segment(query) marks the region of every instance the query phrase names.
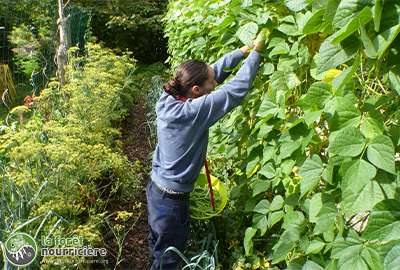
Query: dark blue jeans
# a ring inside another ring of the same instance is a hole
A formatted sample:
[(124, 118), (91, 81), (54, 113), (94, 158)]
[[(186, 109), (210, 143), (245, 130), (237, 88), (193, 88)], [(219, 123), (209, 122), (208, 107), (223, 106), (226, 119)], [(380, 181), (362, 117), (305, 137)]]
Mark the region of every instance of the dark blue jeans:
[(160, 270), (161, 256), (163, 256), (162, 263), (162, 270), (173, 270), (180, 269), (181, 258), (176, 253), (169, 251), (164, 254), (164, 252), (168, 247), (173, 246), (175, 247), (183, 253), (187, 243), (189, 228), (189, 199), (178, 199), (166, 197), (165, 194), (162, 194), (157, 191), (154, 186), (155, 184), (150, 180), (146, 187), (148, 215), (149, 231), (148, 239), (150, 256), (154, 258), (150, 270)]

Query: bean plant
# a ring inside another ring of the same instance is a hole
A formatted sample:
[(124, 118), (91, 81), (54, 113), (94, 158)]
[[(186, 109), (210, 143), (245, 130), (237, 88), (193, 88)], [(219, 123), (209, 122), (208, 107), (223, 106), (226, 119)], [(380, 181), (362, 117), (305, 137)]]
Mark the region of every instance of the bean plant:
[(271, 32), (266, 48), (261, 52), (262, 62), (252, 88), (242, 103), (213, 127), (210, 134), (208, 155), (211, 160), (212, 172), (230, 188), (230, 202), (222, 218), (225, 234), (219, 238), (224, 269), (398, 269), (400, 250), (400, 165), (399, 161), (400, 143), (400, 68), (399, 64), (400, 38), (400, 5), (397, 1), (369, 0), (286, 0), (276, 1), (246, 0), (203, 0), (197, 1), (175, 0), (170, 2), (168, 12), (164, 19), (166, 34), (169, 40), (169, 62), (173, 68), (184, 60), (191, 58), (205, 60), (211, 64), (224, 54), (251, 41), (261, 29), (267, 28)]

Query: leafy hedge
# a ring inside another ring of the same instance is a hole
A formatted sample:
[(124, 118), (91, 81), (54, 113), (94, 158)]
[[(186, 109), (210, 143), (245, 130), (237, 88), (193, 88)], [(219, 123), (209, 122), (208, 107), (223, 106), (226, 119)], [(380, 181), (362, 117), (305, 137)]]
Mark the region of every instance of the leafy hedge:
[(228, 1), (206, 0), (198, 1), (176, 0), (170, 2), (168, 13), (165, 18), (166, 34), (169, 39), (169, 62), (175, 67), (186, 58), (197, 58), (212, 62), (225, 53), (242, 45), (241, 40), (248, 41), (264, 26), (272, 31), (267, 48), (262, 52), (263, 60), (252, 90), (240, 106), (213, 127), (209, 147), (209, 155), (212, 160), (213, 172), (230, 186), (230, 204), (223, 217), (225, 234), (220, 240), (224, 269), (395, 269), (400, 255), (400, 172), (399, 168), (400, 134), (400, 96), (400, 68), (398, 63), (400, 47), (400, 6), (396, 1), (332, 0), (325, 1), (289, 0), (284, 1), (238, 0)]
[[(77, 57), (78, 48), (72, 48), (69, 52), (69, 62), (66, 72), (68, 82), (61, 90), (57, 81), (53, 79), (34, 101), (34, 105), (30, 108), (22, 106), (13, 109), (7, 120), (8, 125), (1, 125), (0, 148), (0, 165), (2, 175), (0, 225), (1, 230), (0, 239), (3, 243), (12, 231), (24, 231), (39, 238), (46, 235), (82, 236), (87, 244), (94, 246), (103, 246), (101, 232), (109, 200), (116, 197), (122, 203), (133, 198), (138, 190), (139, 184), (136, 167), (129, 162), (121, 150), (120, 133), (116, 127), (127, 113), (135, 98), (137, 89), (133, 84), (132, 76), (135, 70), (135, 63), (128, 55), (116, 56), (110, 50), (89, 42), (86, 56)], [(42, 264), (41, 269), (47, 268)]]
[(164, 61), (166, 58), (166, 49), (167, 41), (163, 36), (163, 30), (161, 20), (166, 10), (166, 5), (168, 1), (162, 0), (146, 0), (128, 1), (122, 0), (108, 1), (86, 0), (78, 0), (74, 2), (90, 10), (92, 15), (91, 27), (94, 35), (104, 42), (108, 46), (123, 51), (127, 49), (133, 52), (135, 59), (142, 63), (150, 64), (159, 61)]

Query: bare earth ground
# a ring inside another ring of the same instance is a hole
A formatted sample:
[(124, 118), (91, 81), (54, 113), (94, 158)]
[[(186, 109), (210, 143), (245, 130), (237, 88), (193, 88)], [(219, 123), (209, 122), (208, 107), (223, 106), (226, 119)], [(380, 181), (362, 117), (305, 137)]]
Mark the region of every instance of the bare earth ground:
[[(150, 132), (146, 122), (146, 105), (144, 96), (139, 96), (132, 108), (129, 114), (122, 123), (121, 127), (123, 147), (123, 151), (128, 157), (130, 161), (134, 164), (140, 161), (140, 168), (139, 177), (142, 187), (142, 191), (138, 194), (132, 202), (122, 204), (118, 201), (111, 202), (108, 210), (110, 213), (118, 211), (124, 211), (134, 212), (134, 220), (136, 221), (126, 237), (123, 246), (122, 256), (123, 260), (115, 269), (138, 270), (145, 270), (149, 269), (148, 260), (148, 248), (147, 237), (148, 231), (146, 198), (145, 189), (148, 179), (149, 165), (152, 161), (147, 158), (152, 150), (149, 142)], [(106, 232), (108, 240), (106, 240), (112, 253), (117, 253), (117, 248), (115, 240), (110, 232)], [(112, 269), (116, 264), (114, 256), (111, 256), (108, 266)], [(139, 202), (142, 204), (138, 209), (135, 205)]]
[(127, 236), (124, 249), (123, 256), (129, 264), (127, 269), (138, 270), (149, 269), (148, 262), (148, 249), (147, 236), (148, 232), (147, 215), (147, 209), (145, 189), (148, 179), (148, 165), (152, 161), (147, 158), (152, 149), (149, 140), (150, 132), (146, 122), (146, 109), (144, 97), (140, 96), (137, 103), (133, 107), (129, 115), (122, 124), (122, 134), (123, 148), (125, 153), (132, 162), (139, 160), (144, 167), (139, 178), (142, 180), (143, 190), (138, 199), (136, 200), (141, 202), (140, 217), (136, 224)]

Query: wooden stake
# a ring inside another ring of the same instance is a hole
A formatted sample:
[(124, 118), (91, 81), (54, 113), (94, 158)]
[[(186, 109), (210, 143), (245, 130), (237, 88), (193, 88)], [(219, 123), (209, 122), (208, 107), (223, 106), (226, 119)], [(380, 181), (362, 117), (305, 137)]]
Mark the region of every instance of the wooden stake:
[(65, 66), (67, 63), (67, 54), (66, 54), (69, 44), (68, 45), (67, 26), (67, 19), (69, 18), (65, 18), (64, 13), (64, 5), (63, 0), (58, 0), (58, 8), (59, 18), (57, 21), (60, 37), (60, 43), (57, 52), (56, 56), (57, 70), (57, 75), (59, 79), (61, 87), (65, 84)]

